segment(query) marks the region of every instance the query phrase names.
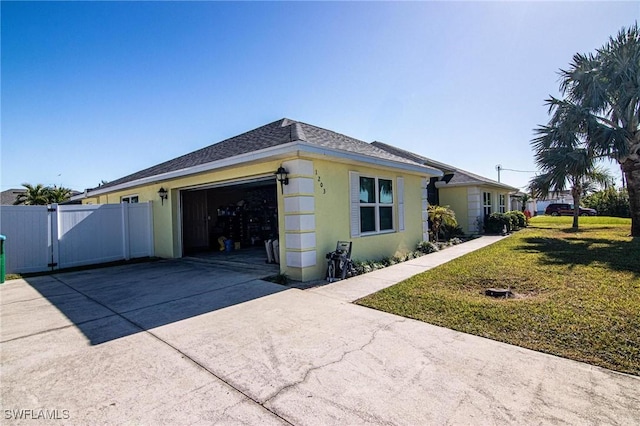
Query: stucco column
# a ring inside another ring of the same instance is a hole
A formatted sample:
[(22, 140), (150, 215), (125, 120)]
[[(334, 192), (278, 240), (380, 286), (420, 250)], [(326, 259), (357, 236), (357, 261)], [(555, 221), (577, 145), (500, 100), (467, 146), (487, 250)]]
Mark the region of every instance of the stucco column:
[(308, 280), (311, 273), (310, 269), (316, 265), (316, 226), (313, 169), (313, 161), (297, 159), (283, 162), (283, 166), (289, 173), (289, 184), (283, 187), (284, 215), (284, 248), (285, 272), (293, 279), (303, 281)]
[(422, 241), (428, 241), (429, 237), (428, 216), (428, 189), (427, 191), (428, 180), (425, 178), (421, 178), (421, 187), (422, 191), (421, 196), (421, 206), (422, 228)]
[(482, 193), (478, 187), (469, 187), (467, 190), (468, 214), (469, 233), (476, 233), (481, 232), (477, 225), (479, 217), (483, 217)]

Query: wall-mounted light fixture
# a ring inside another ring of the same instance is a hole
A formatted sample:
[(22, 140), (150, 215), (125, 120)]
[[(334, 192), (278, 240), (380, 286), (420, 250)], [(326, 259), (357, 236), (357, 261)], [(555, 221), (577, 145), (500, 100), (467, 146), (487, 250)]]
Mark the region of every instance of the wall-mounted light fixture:
[(165, 201), (168, 197), (168, 191), (163, 187), (161, 187), (158, 192), (158, 194), (161, 199), (161, 202), (163, 206), (164, 199)]
[(288, 176), (288, 171), (281, 166), (280, 166), (276, 172), (275, 173), (278, 182), (280, 182), (281, 186), (282, 194), (284, 185), (288, 185), (289, 181)]

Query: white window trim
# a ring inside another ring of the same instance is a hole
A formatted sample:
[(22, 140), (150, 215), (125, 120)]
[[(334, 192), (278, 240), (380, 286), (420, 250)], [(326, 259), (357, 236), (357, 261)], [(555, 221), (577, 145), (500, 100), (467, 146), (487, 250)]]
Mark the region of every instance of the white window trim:
[(397, 201), (398, 215), (398, 231), (401, 232), (405, 231), (404, 202), (404, 177), (397, 177), (396, 182)]
[[(120, 201), (121, 203), (126, 202), (131, 203), (131, 198), (136, 197), (138, 198), (137, 204), (138, 203), (140, 202), (140, 198), (138, 194), (130, 194), (132, 195), (122, 196), (120, 197)], [(125, 201), (125, 199), (127, 199), (130, 201)]]
[[(493, 208), (492, 210), (493, 205), (492, 200), (492, 196), (491, 192), (485, 191), (483, 191), (483, 215), (487, 215), (486, 210), (488, 207), (490, 211), (489, 214), (493, 213)], [(486, 198), (485, 195), (489, 195)]]
[(499, 213), (506, 213), (506, 196), (503, 194), (499, 194), (498, 197), (498, 207)]
[[(397, 232), (395, 223), (396, 215), (395, 209), (397, 201), (397, 198), (394, 193), (395, 192), (393, 188), (394, 182), (392, 178), (381, 177), (377, 176), (368, 176), (358, 175), (358, 187), (360, 177), (374, 179), (375, 183), (374, 192), (376, 203), (365, 203), (359, 202), (359, 208), (364, 207), (374, 207), (375, 217), (375, 223), (376, 231), (371, 231), (363, 232), (359, 229), (360, 236), (365, 236), (385, 234)], [(379, 203), (379, 179), (391, 181), (392, 187), (392, 203)], [(380, 230), (380, 207), (391, 207), (392, 217), (392, 228), (388, 229)], [(362, 225), (358, 222), (358, 228)]]

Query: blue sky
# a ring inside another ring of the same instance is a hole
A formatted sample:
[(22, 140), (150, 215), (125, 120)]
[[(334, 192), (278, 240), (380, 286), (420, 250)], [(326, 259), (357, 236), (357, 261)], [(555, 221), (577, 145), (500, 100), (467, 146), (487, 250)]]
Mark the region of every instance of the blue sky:
[[(496, 165), (522, 171), (535, 171), (530, 144), (534, 127), (549, 120), (543, 99), (558, 94), (558, 68), (567, 67), (574, 53), (595, 51), (623, 26), (629, 26), (640, 17), (640, 2), (529, 2), (276, 3), (160, 2), (1, 2), (1, 114), (1, 184), (3, 191), (25, 182), (60, 185), (80, 190), (120, 177), (285, 117), (333, 130), (369, 142), (382, 141), (491, 178), (497, 179)], [(503, 170), (502, 182), (523, 188), (533, 174)]]

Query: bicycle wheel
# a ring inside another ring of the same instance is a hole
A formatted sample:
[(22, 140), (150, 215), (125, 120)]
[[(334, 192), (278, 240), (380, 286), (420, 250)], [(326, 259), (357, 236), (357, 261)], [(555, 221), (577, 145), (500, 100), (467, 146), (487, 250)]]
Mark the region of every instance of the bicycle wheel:
[(331, 262), (328, 262), (327, 273), (327, 280), (332, 283), (335, 278), (335, 266), (333, 261), (329, 261)]
[(349, 268), (349, 262), (345, 260), (346, 261), (341, 262), (341, 268), (340, 272), (341, 278), (343, 281), (347, 276), (347, 275)]

